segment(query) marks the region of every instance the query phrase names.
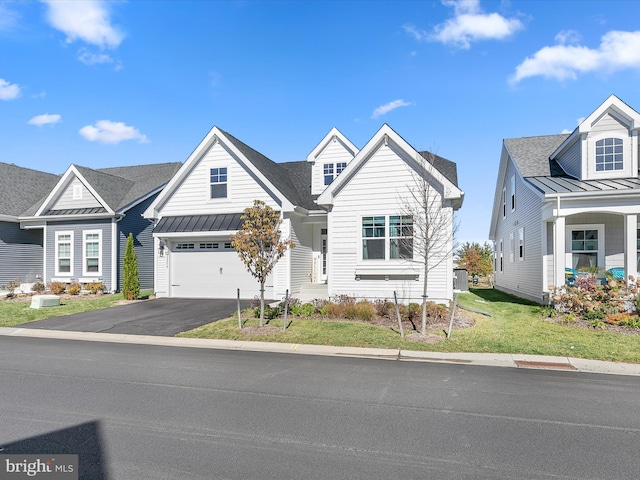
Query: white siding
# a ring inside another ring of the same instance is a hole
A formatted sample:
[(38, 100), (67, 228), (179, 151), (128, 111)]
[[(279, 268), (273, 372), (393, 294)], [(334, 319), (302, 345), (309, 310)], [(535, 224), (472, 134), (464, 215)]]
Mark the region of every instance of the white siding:
[(338, 162), (346, 162), (347, 164), (353, 159), (353, 155), (346, 145), (335, 136), (335, 140), (330, 141), (315, 159), (312, 168), (312, 194), (317, 195), (323, 192), (327, 186), (324, 183), (324, 172), (323, 168), (325, 163), (330, 163), (334, 165), (334, 180), (335, 178), (335, 164)]
[(594, 124), (591, 129), (592, 132), (606, 132), (613, 131), (624, 132), (628, 132), (628, 127), (622, 123), (617, 119), (610, 114), (605, 115)]
[[(524, 184), (520, 176), (516, 174), (516, 207), (513, 212), (508, 204), (506, 219), (500, 214), (496, 231), (496, 240), (503, 239), (503, 273), (499, 272), (499, 258), (497, 271), (495, 275), (495, 288), (522, 297), (541, 302), (544, 283), (543, 275), (542, 252), (543, 226), (541, 217), (542, 199)], [(520, 228), (524, 228), (524, 260), (519, 259), (518, 242)], [(516, 173), (513, 162), (509, 161), (506, 171), (505, 182), (509, 182), (512, 175)], [(510, 241), (513, 234), (514, 242)]]
[(607, 269), (624, 266), (624, 217), (620, 215), (601, 213), (587, 214), (575, 215), (567, 217), (566, 222), (566, 226), (577, 225), (602, 224), (605, 226), (604, 251), (605, 257), (604, 262), (604, 268)]
[(572, 147), (560, 157), (558, 158), (558, 162), (565, 171), (566, 173), (579, 179), (582, 178), (582, 155), (581, 142), (577, 141)]
[(290, 220), (292, 228), (291, 231), (291, 238), (294, 242), (295, 246), (291, 251), (291, 283), (290, 287), (291, 293), (298, 293), (303, 285), (312, 282), (313, 262), (313, 253), (312, 249), (313, 237), (313, 224), (303, 224), (298, 216), (293, 216)]
[[(400, 260), (384, 261), (361, 260), (362, 254), (361, 248), (362, 240), (361, 231), (362, 217), (372, 215), (397, 215), (402, 213), (402, 199), (409, 197), (408, 186), (414, 185), (414, 174), (406, 162), (389, 147), (381, 145), (360, 168), (356, 175), (338, 192), (328, 219), (329, 259), (329, 295), (347, 294), (363, 298), (393, 298), (393, 290), (397, 291), (404, 302), (420, 302), (422, 293), (422, 272), (419, 264)], [(452, 275), (451, 262), (445, 261), (429, 272), (429, 286), (428, 295), (431, 300), (439, 302), (448, 302), (452, 297)], [(411, 273), (420, 275), (418, 280), (404, 280), (366, 279), (356, 280), (356, 272), (358, 268), (378, 266), (384, 270), (392, 266), (398, 266), (394, 272), (404, 274)]]
[[(51, 208), (51, 210), (55, 210), (72, 209), (97, 207), (101, 206), (100, 202), (96, 199), (88, 189), (76, 178), (71, 182), (70, 182), (55, 202)], [(81, 199), (74, 199), (73, 194), (74, 186), (81, 189)]]
[(159, 241), (156, 237), (154, 240), (155, 269), (154, 276), (154, 289), (157, 297), (165, 297), (169, 296), (169, 252), (166, 246), (163, 251), (163, 256), (159, 256)]
[[(244, 168), (220, 142), (216, 142), (196, 165), (166, 203), (161, 208), (162, 216), (181, 215), (190, 215), (239, 212), (252, 205), (254, 200), (258, 199), (275, 209), (279, 209), (279, 207), (258, 180), (248, 170)], [(228, 175), (227, 199), (210, 199), (210, 169), (226, 167)]]

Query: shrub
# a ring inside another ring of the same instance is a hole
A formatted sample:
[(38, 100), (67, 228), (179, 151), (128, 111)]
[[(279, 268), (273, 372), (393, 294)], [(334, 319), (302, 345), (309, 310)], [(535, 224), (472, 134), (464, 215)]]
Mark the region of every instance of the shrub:
[[(265, 305), (264, 310), (264, 318), (270, 320), (274, 319), (278, 317), (282, 311), (280, 307), (272, 307), (268, 305)], [(255, 318), (260, 318), (260, 307), (254, 307), (254, 314)]]
[(137, 257), (134, 248), (133, 237), (132, 233), (129, 233), (127, 241), (125, 253), (123, 261), (123, 284), (122, 293), (124, 298), (128, 300), (136, 300), (140, 295), (140, 288)]
[(107, 291), (106, 286), (101, 282), (91, 282), (84, 284), (84, 288), (92, 294), (103, 293)]
[[(412, 322), (421, 318), (422, 316), (422, 308), (420, 304), (416, 303), (409, 303), (407, 310), (407, 315), (408, 319)], [(428, 310), (429, 305), (427, 303), (427, 315), (429, 315), (429, 308)], [(432, 301), (428, 303), (433, 303)]]
[(628, 317), (620, 322), (620, 325), (637, 329), (640, 329), (640, 317), (634, 316), (636, 317), (629, 316)]
[(356, 303), (350, 304), (346, 304), (344, 310), (344, 317), (350, 319), (358, 319), (362, 320), (369, 321), (374, 317), (375, 313), (375, 309), (372, 303), (368, 301), (361, 301)]
[(600, 310), (596, 309), (584, 312), (583, 316), (584, 316), (585, 320), (593, 321), (594, 320), (601, 320), (605, 318), (605, 316), (604, 312)]
[(339, 304), (331, 302), (327, 302), (329, 303), (325, 304), (327, 316), (331, 318), (337, 318), (344, 317), (345, 305), (343, 304)]
[(315, 312), (315, 306), (311, 303), (306, 303), (302, 305), (302, 315), (308, 318), (312, 316)]
[(67, 287), (66, 283), (54, 281), (49, 283), (48, 287), (51, 293), (55, 295), (59, 295), (65, 292), (65, 291)]
[(374, 306), (376, 313), (379, 317), (388, 318), (393, 318), (395, 314), (395, 307), (394, 303), (387, 300), (378, 299), (374, 301)]
[(77, 295), (80, 293), (82, 286), (78, 283), (71, 283), (67, 288), (66, 290), (68, 294), (73, 295)]
[(37, 281), (32, 287), (31, 289), (33, 293), (39, 294), (45, 291), (45, 285), (41, 281)]

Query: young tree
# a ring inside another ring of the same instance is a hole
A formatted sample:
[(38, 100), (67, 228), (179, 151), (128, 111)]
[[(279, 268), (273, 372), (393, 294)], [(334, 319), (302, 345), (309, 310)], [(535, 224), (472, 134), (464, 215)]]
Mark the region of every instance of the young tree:
[(472, 275), (476, 274), (480, 276), (488, 276), (492, 274), (494, 269), (492, 258), (493, 258), (493, 250), (490, 244), (486, 241), (483, 246), (476, 242), (465, 242), (457, 251), (458, 258), (459, 256), (458, 266), (467, 270)]
[(436, 155), (429, 152), (424, 152), (416, 158), (419, 167), (413, 172), (413, 183), (407, 187), (408, 193), (402, 200), (402, 216), (411, 217), (413, 225), (411, 239), (409, 235), (404, 235), (403, 243), (411, 242), (412, 255), (407, 257), (413, 261), (420, 263), (423, 272), (422, 299), (422, 316), (421, 333), (426, 335), (427, 298), (429, 275), (431, 271), (452, 257), (455, 250), (454, 239), (456, 228), (454, 223), (452, 206), (447, 204), (441, 187), (434, 178)]
[(288, 248), (293, 248), (294, 244), (291, 240), (282, 240), (280, 228), (281, 222), (280, 214), (262, 201), (254, 200), (253, 206), (245, 209), (242, 216), (242, 227), (236, 235), (231, 235), (232, 245), (249, 272), (257, 279), (260, 285), (260, 298), (261, 302), (259, 326), (263, 326), (264, 312), (264, 286), (267, 278), (278, 261), (285, 253)]
[(131, 232), (128, 237), (123, 262), (123, 285), (122, 289), (123, 297), (128, 300), (134, 300), (138, 298), (140, 294), (140, 289), (137, 257), (134, 249), (133, 236)]

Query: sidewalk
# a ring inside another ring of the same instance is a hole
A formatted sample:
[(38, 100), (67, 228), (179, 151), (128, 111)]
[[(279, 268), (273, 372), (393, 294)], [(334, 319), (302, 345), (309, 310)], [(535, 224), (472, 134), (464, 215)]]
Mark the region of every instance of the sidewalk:
[(527, 355), (519, 354), (428, 352), (371, 348), (345, 347), (278, 343), (168, 337), (122, 334), (77, 332), (0, 327), (0, 336), (7, 336), (58, 339), (133, 344), (218, 349), (296, 354), (370, 358), (391, 360), (414, 361), (504, 367), (570, 371), (594, 373), (640, 376), (640, 364), (630, 364), (565, 357)]

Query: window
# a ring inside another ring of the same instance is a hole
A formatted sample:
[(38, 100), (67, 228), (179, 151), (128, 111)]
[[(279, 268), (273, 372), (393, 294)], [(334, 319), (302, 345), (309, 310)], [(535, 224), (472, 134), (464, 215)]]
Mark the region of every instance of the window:
[(412, 216), (406, 215), (403, 216), (390, 216), (389, 225), (390, 223), (390, 230), (389, 234), (390, 238), (390, 259), (413, 259), (413, 223)]
[(55, 251), (55, 271), (56, 275), (71, 276), (73, 275), (73, 232), (57, 232), (55, 235), (56, 250)]
[[(363, 217), (362, 222), (362, 230), (363, 244), (362, 256), (363, 260), (413, 259), (413, 220), (411, 215), (392, 215), (388, 217), (384, 216), (375, 216)], [(387, 219), (389, 227), (387, 231)]]
[(518, 250), (518, 257), (520, 261), (524, 261), (524, 227), (519, 228)]
[(595, 163), (597, 172), (604, 171), (619, 170), (623, 170), (623, 140), (619, 138), (606, 138), (595, 142), (596, 144)]
[(224, 244), (224, 248), (227, 249), (232, 249), (233, 247), (232, 248), (232, 243), (230, 242), (225, 242)]
[(211, 198), (227, 198), (227, 168), (225, 167), (223, 168), (212, 168), (210, 171), (210, 185), (211, 193), (210, 191)]
[(336, 176), (343, 172), (346, 167), (347, 163), (345, 162), (339, 162), (337, 163), (336, 164)]
[(101, 231), (83, 231), (83, 275), (101, 275)]
[(506, 187), (504, 187), (502, 193), (502, 212), (503, 218), (506, 218)]
[(371, 217), (363, 217), (362, 222), (363, 252), (363, 259), (385, 259), (385, 229), (385, 216), (373, 216)]
[(594, 229), (585, 230), (571, 230), (571, 237), (572, 268), (577, 270), (581, 268), (592, 268), (598, 266), (598, 244), (599, 240), (598, 235), (598, 230)]
[(509, 237), (510, 243), (510, 257), (509, 255), (510, 262), (514, 262), (515, 248), (515, 243), (514, 234), (512, 233), (511, 232)]
[(175, 245), (175, 250), (191, 250), (195, 249), (195, 244), (193, 243), (179, 243)]
[(332, 183), (334, 176), (334, 165), (330, 163), (328, 164), (324, 164), (323, 166), (324, 180), (324, 185), (328, 185)]
[(218, 243), (200, 243), (199, 246), (200, 249), (217, 249), (218, 247)]
[(515, 188), (516, 184), (515, 180), (515, 176), (514, 174), (511, 178), (511, 211), (515, 211)]

